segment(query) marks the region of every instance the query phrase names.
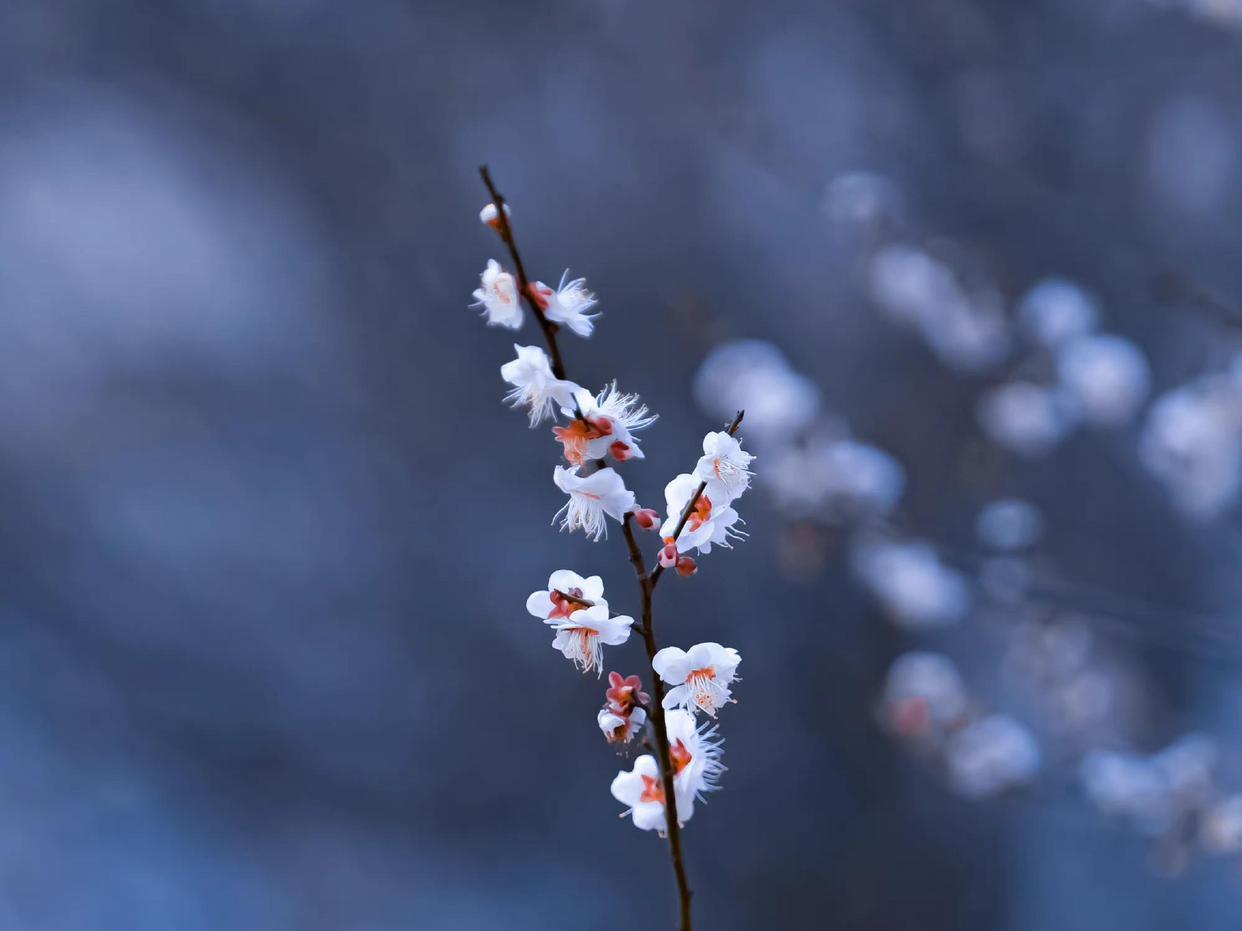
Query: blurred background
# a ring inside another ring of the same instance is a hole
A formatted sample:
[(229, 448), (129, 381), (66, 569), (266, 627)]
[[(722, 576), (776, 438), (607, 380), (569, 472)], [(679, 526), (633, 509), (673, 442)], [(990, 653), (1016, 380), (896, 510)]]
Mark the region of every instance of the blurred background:
[[(514, 333), (486, 327), (465, 305), (499, 242), (476, 218), (486, 199), (475, 168), (490, 163), (533, 276), (586, 275), (604, 314), (591, 341), (562, 337), (570, 378), (597, 388), (615, 376), (662, 415), (624, 475), (643, 503), (660, 506), (665, 482), (694, 465), (703, 432), (743, 405), (758, 482), (739, 506), (752, 537), (658, 592), (661, 641), (720, 640), (742, 651), (740, 703), (723, 714), (728, 774), (686, 830), (688, 865), (703, 928), (1233, 929), (1242, 899), (1242, 634), (1238, 489), (1242, 468), (1242, 229), (1242, 6), (1237, 0), (673, 2), (113, 2), (9, 0), (0, 9), (0, 514), (0, 812), (0, 927), (19, 929), (564, 929), (672, 926), (674, 890), (663, 844), (622, 821), (607, 788), (621, 760), (595, 727), (603, 686), (568, 666), (523, 602), (558, 567), (604, 575), (614, 610), (639, 609), (620, 534), (596, 545), (554, 529), (556, 445), (499, 402)], [(638, 641), (607, 653), (608, 669), (644, 671)]]

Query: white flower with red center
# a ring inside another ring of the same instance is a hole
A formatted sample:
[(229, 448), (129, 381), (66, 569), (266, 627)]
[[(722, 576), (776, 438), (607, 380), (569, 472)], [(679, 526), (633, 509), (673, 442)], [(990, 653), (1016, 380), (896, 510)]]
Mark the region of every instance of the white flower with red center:
[(557, 289), (553, 289), (542, 282), (531, 282), (529, 287), (530, 297), (548, 320), (567, 326), (580, 337), (591, 337), (594, 327), (594, 320), (600, 315), (586, 313), (598, 303), (593, 292), (587, 289), (585, 277), (566, 282), (568, 270), (566, 270)]
[(597, 723), (609, 743), (629, 743), (645, 724), (647, 717), (645, 710), (640, 707), (631, 707), (627, 715), (619, 713), (611, 707), (605, 707), (600, 710), (597, 717)]
[(596, 396), (581, 387), (575, 394), (576, 407), (566, 406), (561, 413), (573, 418), (567, 427), (554, 427), (554, 432), (564, 448), (564, 458), (573, 465), (580, 465), (585, 461), (602, 459), (610, 454), (619, 461), (644, 457), (637, 440), (632, 434), (647, 427), (657, 419), (657, 415), (650, 415), (646, 406), (640, 403), (638, 395), (619, 392), (615, 381)]
[(496, 260), (489, 260), (486, 268), (481, 274), (481, 287), (474, 290), (473, 296), (476, 302), (469, 306), (482, 308), (489, 326), (501, 326), (515, 330), (521, 327), (523, 320), (523, 313), (519, 299), (517, 284), (513, 275), (503, 269)]
[(554, 518), (561, 520), (561, 529), (571, 531), (581, 529), (596, 541), (606, 536), (606, 515), (620, 521), (625, 513), (635, 510), (636, 504), (634, 493), (627, 489), (620, 475), (611, 468), (600, 469), (587, 476), (580, 476), (578, 468), (568, 469), (557, 465), (554, 471), (554, 483), (570, 497)]
[[(635, 826), (642, 830), (656, 830), (663, 834), (667, 829), (665, 793), (658, 765), (654, 756), (646, 754), (635, 759), (632, 772), (620, 771), (611, 783), (611, 795), (628, 808), (621, 816), (631, 815)], [(678, 798), (678, 823), (686, 822), (692, 813), (692, 805), (689, 814), (683, 810)]]
[(709, 722), (697, 728), (694, 714), (675, 708), (664, 715), (674, 773), (674, 781), (679, 821), (688, 820), (692, 814), (694, 802), (702, 799), (703, 793), (719, 789), (718, 779), (726, 768), (721, 761), (723, 741), (714, 739), (718, 728)]
[[(736, 511), (726, 502), (718, 504), (705, 492), (699, 495), (682, 531), (675, 541), (678, 552), (685, 553), (697, 547), (700, 553), (708, 554), (714, 544), (731, 549), (731, 540), (745, 537), (744, 533), (733, 528), (741, 520)], [(660, 532), (665, 539), (672, 537), (683, 513), (702, 482), (691, 474), (683, 473), (670, 482), (665, 489), (668, 516)]]
[(714, 717), (718, 708), (732, 700), (729, 686), (736, 678), (735, 672), (742, 659), (737, 650), (712, 642), (695, 644), (688, 650), (668, 646), (658, 651), (652, 661), (653, 669), (667, 685), (675, 686), (664, 696), (663, 707), (667, 709), (682, 708), (696, 708)]
[(713, 502), (719, 505), (726, 504), (741, 496), (748, 488), (751, 474), (749, 467), (755, 456), (741, 449), (740, 441), (724, 430), (706, 434), (703, 443), (704, 455), (700, 459), (693, 473), (694, 478), (707, 484), (705, 492)]
[(556, 378), (545, 353), (540, 347), (522, 346), (515, 344), (516, 359), (503, 365), (500, 370), (502, 378), (513, 387), (505, 396), (505, 400), (514, 407), (525, 406), (529, 408), (529, 421), (532, 428), (544, 420), (554, 416), (554, 408), (572, 404), (574, 393), (580, 387), (573, 382)]
[(604, 586), (601, 577), (593, 576), (585, 578), (570, 570), (556, 570), (549, 578), (547, 589), (534, 592), (528, 598), (526, 606), (529, 613), (542, 620), (558, 621), (570, 617), (573, 613), (595, 605), (608, 606), (604, 596)]
[(597, 671), (597, 675), (602, 674), (602, 645), (614, 646), (622, 644), (629, 639), (633, 617), (620, 615), (611, 617), (607, 606), (601, 604), (570, 613), (567, 617), (550, 617), (543, 622), (554, 627), (557, 632), (552, 645), (584, 672)]

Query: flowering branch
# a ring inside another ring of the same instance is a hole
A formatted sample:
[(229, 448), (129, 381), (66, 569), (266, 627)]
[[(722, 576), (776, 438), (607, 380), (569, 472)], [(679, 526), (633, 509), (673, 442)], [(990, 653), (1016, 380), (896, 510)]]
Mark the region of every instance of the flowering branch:
[[(706, 491), (708, 484), (707, 480), (703, 480), (685, 506), (671, 536), (673, 543), (679, 538), (696, 507), (700, 499)], [(745, 415), (745, 411), (740, 409), (726, 431), (727, 435), (731, 437), (735, 435)], [(658, 564), (651, 572), (651, 587), (654, 588), (665, 568), (664, 564)]]
[[(717, 709), (732, 700), (729, 687), (741, 658), (737, 651), (714, 642), (660, 649), (655, 638), (652, 601), (656, 583), (666, 567), (687, 578), (698, 570), (689, 550), (704, 554), (744, 535), (733, 527), (741, 520), (731, 505), (749, 486), (751, 456), (734, 436), (744, 416), (740, 410), (727, 431), (707, 434), (695, 472), (679, 475), (666, 487), (667, 519), (651, 508), (641, 508), (609, 462), (644, 458), (636, 434), (656, 420), (635, 395), (620, 393), (615, 382), (595, 396), (567, 378), (556, 336), (562, 324), (581, 337), (591, 336), (596, 316), (587, 313), (597, 302), (582, 280), (562, 281), (557, 290), (529, 279), (514, 240), (509, 209), (484, 165), (479, 171), (491, 199), (479, 217), (505, 241), (517, 278), (490, 260), (474, 295), (490, 325), (520, 329), (524, 302), (542, 329), (551, 359), (536, 347), (515, 346), (517, 359), (501, 367), (502, 377), (513, 387), (506, 400), (528, 408), (531, 427), (560, 413), (571, 421), (552, 429), (570, 467), (555, 467), (553, 481), (569, 498), (557, 516), (564, 530), (581, 529), (597, 541), (607, 535), (608, 517), (620, 523), (641, 592), (641, 621), (610, 611), (600, 576), (583, 577), (567, 569), (551, 573), (547, 588), (530, 594), (526, 610), (557, 631), (552, 645), (585, 672), (602, 673), (602, 646), (623, 644), (634, 630), (641, 635), (653, 673), (651, 700), (638, 676), (609, 673), (609, 687), (596, 720), (609, 743), (630, 744), (648, 724), (651, 737), (639, 742), (654, 753), (635, 758), (632, 772), (619, 772), (612, 785), (612, 795), (626, 805), (636, 827), (667, 836), (679, 895), (681, 931), (691, 931), (691, 893), (684, 864), (680, 831), (703, 793), (714, 789), (724, 768), (715, 724), (697, 725), (696, 712), (715, 718)], [(649, 573), (634, 528), (661, 532), (664, 541), (656, 567)]]
[(488, 166), (483, 165), (479, 167), (480, 175), (488, 191), (496, 211), (496, 228), (507, 247), (516, 272), (521, 296), (527, 304), (541, 328), (551, 356), (551, 367), (556, 379), (566, 379), (563, 361), (557, 341), (558, 325), (546, 319), (536, 301), (513, 235), (506, 202), (494, 185)]

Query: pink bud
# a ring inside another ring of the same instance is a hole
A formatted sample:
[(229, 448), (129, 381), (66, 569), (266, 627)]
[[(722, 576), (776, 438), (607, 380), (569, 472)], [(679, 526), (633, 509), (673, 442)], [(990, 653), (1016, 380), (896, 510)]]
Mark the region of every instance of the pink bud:
[(653, 531), (657, 529), (660, 523), (660, 517), (659, 512), (654, 509), (648, 508), (642, 508), (637, 510), (633, 513), (634, 519), (640, 528), (644, 530)]
[(659, 565), (666, 569), (676, 567), (679, 557), (675, 543), (669, 537), (667, 543), (661, 548), (658, 558)]
[(631, 446), (620, 441), (616, 441), (610, 445), (609, 450), (613, 457), (619, 462), (623, 462), (629, 460), (633, 455), (633, 450)]
[(681, 556), (677, 563), (676, 567), (678, 574), (684, 577), (689, 577), (697, 572), (697, 561), (688, 556)]

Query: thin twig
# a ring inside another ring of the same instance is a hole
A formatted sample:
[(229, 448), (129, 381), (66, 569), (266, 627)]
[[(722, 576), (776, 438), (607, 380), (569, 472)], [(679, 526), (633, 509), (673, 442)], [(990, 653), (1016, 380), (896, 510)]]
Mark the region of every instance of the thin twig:
[[(689, 517), (693, 513), (699, 499), (706, 489), (707, 481), (702, 481), (684, 509), (671, 537), (675, 543), (688, 521)], [(739, 427), (745, 415), (745, 411), (740, 409), (726, 431), (728, 435), (733, 436)], [(653, 590), (664, 570), (662, 565), (657, 564), (650, 574), (650, 585)]]

